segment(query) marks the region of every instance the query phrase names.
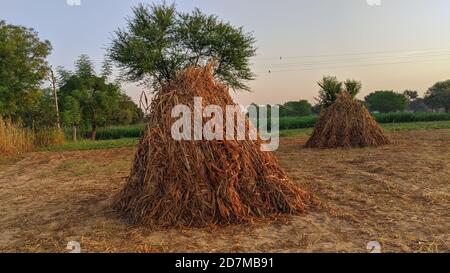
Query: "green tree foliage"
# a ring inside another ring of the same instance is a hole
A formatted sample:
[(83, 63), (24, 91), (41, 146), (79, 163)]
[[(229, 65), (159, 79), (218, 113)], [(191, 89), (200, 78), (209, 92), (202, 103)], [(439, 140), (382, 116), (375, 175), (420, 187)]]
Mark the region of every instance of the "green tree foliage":
[(337, 96), (340, 92), (344, 90), (348, 92), (353, 98), (359, 93), (362, 87), (361, 82), (354, 80), (348, 79), (343, 83), (339, 81), (336, 77), (332, 76), (324, 76), (322, 80), (318, 84), (320, 88), (319, 95), (316, 99), (318, 103), (322, 107), (327, 107), (331, 105), (336, 100)]
[(310, 103), (308, 101), (304, 100), (299, 100), (301, 101), (291, 101), (284, 104), (280, 107), (280, 116), (306, 116), (311, 115), (312, 111), (312, 107)]
[(70, 126), (76, 126), (80, 125), (81, 121), (81, 111), (80, 102), (75, 98), (72, 96), (69, 95), (65, 96), (62, 104), (64, 105), (64, 109), (62, 112), (62, 119), (64, 124)]
[(135, 124), (143, 121), (144, 115), (143, 111), (134, 103), (130, 97), (125, 94), (120, 94), (118, 104), (119, 106), (117, 111), (112, 114), (112, 123), (115, 125), (122, 125)]
[(423, 98), (417, 98), (417, 99), (410, 101), (409, 102), (407, 106), (407, 110), (411, 112), (425, 112), (429, 111), (429, 109), (425, 103)]
[(403, 93), (403, 94), (409, 101), (413, 101), (417, 99), (418, 99), (419, 96), (417, 91), (413, 90), (405, 90)]
[(120, 87), (115, 84), (107, 82), (105, 77), (96, 76), (93, 63), (87, 55), (82, 55), (75, 63), (75, 72), (66, 71), (63, 69), (59, 68), (60, 76), (60, 96), (63, 103), (61, 109), (63, 116), (63, 120), (68, 125), (75, 125), (80, 119), (84, 124), (88, 124), (92, 127), (91, 138), (95, 139), (98, 126), (110, 125), (114, 114), (119, 109)]
[(252, 80), (254, 76), (250, 68), (250, 58), (255, 55), (254, 40), (252, 33), (246, 33), (241, 27), (237, 28), (226, 22), (221, 21), (215, 16), (207, 16), (197, 9), (190, 13), (178, 13), (175, 6), (163, 3), (149, 6), (141, 4), (133, 9), (133, 15), (128, 21), (127, 29), (120, 29), (116, 31), (109, 52), (109, 56), (120, 68), (125, 79), (131, 81), (145, 81), (149, 83), (156, 89), (175, 77), (177, 72), (191, 65), (204, 65), (208, 60), (213, 59), (218, 63), (215, 72), (216, 78), (227, 84), (232, 88), (250, 90), (245, 81)]
[(27, 109), (31, 108), (35, 109), (38, 108), (38, 104), (30, 105), (30, 103), (42, 103), (37, 97), (44, 95), (39, 89), (48, 72), (48, 65), (45, 58), (51, 53), (51, 45), (49, 41), (41, 41), (38, 37), (37, 32), (32, 29), (23, 27), (6, 24), (4, 21), (0, 21), (0, 115), (9, 117), (14, 120), (22, 120), (31, 116)]
[(431, 108), (436, 109), (440, 108), (444, 108), (446, 112), (450, 112), (450, 80), (448, 80), (444, 81), (438, 82), (431, 87), (429, 89), (426, 93), (425, 98), (425, 103)]
[(320, 88), (318, 98), (316, 99), (321, 106), (326, 107), (330, 106), (336, 99), (338, 94), (342, 91), (342, 82), (338, 81), (336, 77), (330, 76), (324, 76), (323, 78), (318, 84)]
[(402, 94), (396, 93), (393, 91), (376, 91), (365, 97), (366, 104), (369, 108), (369, 110), (373, 112), (376, 111), (383, 113), (393, 112), (400, 111), (404, 111), (407, 104), (409, 100)]
[(20, 118), (20, 122), (25, 126), (36, 130), (46, 128), (53, 127), (54, 124), (56, 124), (56, 112), (52, 93), (51, 89), (39, 89), (27, 92), (26, 92), (20, 101), (21, 105), (19, 114)]
[(349, 79), (347, 79), (344, 83), (345, 90), (354, 98), (355, 98), (357, 94), (361, 91), (362, 87), (362, 85), (360, 81)]
[(403, 94), (408, 100), (406, 110), (410, 112), (427, 112), (429, 109), (425, 103), (425, 101), (423, 98), (419, 98), (419, 96), (418, 91), (412, 90), (404, 90)]
[(62, 111), (61, 115), (63, 123), (67, 126), (71, 126), (72, 128), (72, 139), (77, 142), (77, 127), (80, 125), (81, 121), (81, 116), (82, 112), (81, 111), (80, 102), (75, 98), (67, 94), (62, 102), (62, 105), (64, 105), (63, 111)]

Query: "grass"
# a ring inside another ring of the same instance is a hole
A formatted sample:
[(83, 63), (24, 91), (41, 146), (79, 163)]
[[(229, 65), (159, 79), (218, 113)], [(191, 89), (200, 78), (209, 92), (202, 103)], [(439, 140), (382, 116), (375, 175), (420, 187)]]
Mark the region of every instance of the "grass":
[(432, 121), (428, 122), (423, 122), (405, 123), (383, 124), (380, 125), (386, 130), (389, 131), (402, 131), (423, 130), (444, 129), (450, 129), (450, 121)]
[(9, 120), (3, 120), (0, 116), (0, 155), (9, 155), (32, 151), (39, 147), (44, 147), (62, 145), (65, 143), (65, 136), (63, 130), (55, 127), (43, 128), (33, 130), (14, 123)]
[(282, 130), (280, 132), (280, 137), (291, 137), (301, 135), (308, 135), (312, 133), (313, 129), (314, 128), (300, 128), (302, 129), (298, 129)]
[[(400, 112), (398, 113), (386, 113), (374, 114), (375, 119), (378, 123), (382, 124), (397, 123), (410, 123), (423, 122), (446, 121), (450, 121), (450, 113), (412, 113)], [(306, 116), (304, 117), (281, 117), (279, 124), (280, 130), (298, 129), (305, 128), (312, 128), (317, 120), (318, 116)]]
[[(431, 122), (424, 122), (404, 123), (400, 123), (380, 124), (383, 129), (388, 132), (407, 131), (422, 130), (445, 129), (450, 129), (450, 121), (435, 121)], [(301, 135), (307, 135), (312, 134), (313, 128), (301, 128), (303, 129), (283, 130), (280, 131), (280, 137), (291, 137)]]
[[(125, 138), (137, 138), (141, 136), (145, 127), (145, 124), (137, 124), (133, 125), (121, 125), (104, 127), (98, 128), (96, 136), (98, 140), (105, 140)], [(84, 139), (85, 138), (89, 138), (91, 131), (89, 128), (78, 128), (77, 133), (78, 138)], [(67, 139), (72, 139), (72, 128), (65, 128), (65, 134)]]
[(129, 147), (133, 147), (137, 144), (138, 140), (137, 138), (119, 138), (121, 139), (109, 140), (99, 140), (95, 141), (89, 140), (82, 140), (75, 142), (71, 141), (59, 146), (52, 146), (44, 148), (38, 149), (41, 151), (49, 151), (60, 152), (67, 151), (86, 150), (109, 149), (114, 148)]
[(450, 113), (432, 113), (428, 112), (420, 113), (414, 113), (401, 112), (397, 113), (382, 113), (374, 115), (377, 122), (382, 123), (401, 123), (416, 122), (439, 121), (450, 121)]
[(33, 150), (34, 146), (34, 138), (33, 134), (30, 130), (23, 127), (8, 120), (3, 120), (0, 115), (0, 155), (17, 154), (17, 153), (26, 152)]
[[(53, 146), (39, 149), (42, 151), (64, 151), (87, 150), (105, 149), (127, 147), (134, 147), (138, 141), (138, 137), (133, 137), (131, 138), (125, 138), (102, 140), (93, 141), (89, 140), (81, 140), (77, 142), (68, 142), (60, 146)], [(397, 123), (381, 124), (384, 130), (390, 132), (403, 131), (422, 130), (445, 129), (450, 129), (450, 121), (436, 121), (432, 122), (425, 122), (403, 123)], [(308, 135), (312, 133), (313, 128), (299, 128), (301, 129), (280, 130), (280, 137), (293, 137), (303, 135)]]
[[(407, 113), (399, 112), (401, 113), (396, 113), (374, 114), (375, 118), (380, 124), (397, 123), (403, 123), (433, 121), (450, 121), (450, 113)], [(97, 134), (97, 139), (102, 140), (126, 138), (139, 138), (143, 133), (145, 126), (144, 124), (135, 124), (137, 125), (118, 126), (114, 126), (99, 128)], [(280, 130), (286, 130), (308, 128), (313, 128), (318, 116), (305, 116), (303, 117), (281, 117), (280, 119), (279, 126)], [(90, 132), (88, 129), (79, 129), (78, 132), (80, 138), (87, 138)], [(70, 127), (65, 129), (66, 138), (71, 139), (71, 131)], [(268, 126), (270, 129), (270, 122)]]
[(43, 147), (56, 146), (63, 145), (66, 141), (64, 133), (65, 132), (61, 129), (55, 127), (53, 128), (47, 128), (39, 130), (37, 130), (34, 134), (34, 143), (36, 147)]

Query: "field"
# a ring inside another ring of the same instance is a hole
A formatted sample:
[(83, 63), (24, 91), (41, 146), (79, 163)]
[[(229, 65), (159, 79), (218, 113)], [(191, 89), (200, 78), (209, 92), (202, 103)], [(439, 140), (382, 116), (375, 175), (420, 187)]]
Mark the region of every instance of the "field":
[(136, 139), (123, 139), (116, 141), (84, 142), (10, 158), (0, 158), (0, 252), (66, 252), (67, 241), (79, 241), (83, 252), (365, 252), (368, 241), (379, 241), (383, 252), (450, 252), (450, 130), (447, 123), (410, 124), (389, 125), (389, 134), (394, 144), (378, 148), (324, 150), (312, 150), (301, 148), (307, 138), (307, 130), (284, 131), (279, 150), (275, 153), (291, 179), (317, 196), (323, 202), (323, 206), (312, 210), (306, 215), (281, 218), (271, 222), (259, 222), (222, 228), (153, 230), (142, 227), (130, 226), (110, 210), (111, 197), (122, 187), (129, 171)]
[[(432, 123), (437, 124), (443, 124), (446, 120), (447, 128), (450, 128), (450, 113), (413, 113), (400, 112), (396, 113), (391, 113), (375, 114), (374, 116), (378, 123), (388, 126), (392, 125), (397, 127), (399, 123), (403, 126), (415, 127), (418, 124), (424, 124), (427, 126)], [(141, 136), (144, 129), (144, 124), (135, 124), (137, 125), (119, 126), (114, 126), (99, 128), (97, 134), (97, 139), (101, 140), (105, 140), (125, 138), (137, 138)], [(316, 122), (318, 117), (313, 115), (311, 116), (287, 117), (280, 117), (279, 124), (280, 130), (288, 130), (313, 128)], [(79, 129), (78, 134), (80, 138), (88, 138), (91, 129)], [(66, 128), (65, 132), (67, 139), (71, 138), (72, 133), (70, 128)], [(270, 121), (267, 126), (270, 130)]]

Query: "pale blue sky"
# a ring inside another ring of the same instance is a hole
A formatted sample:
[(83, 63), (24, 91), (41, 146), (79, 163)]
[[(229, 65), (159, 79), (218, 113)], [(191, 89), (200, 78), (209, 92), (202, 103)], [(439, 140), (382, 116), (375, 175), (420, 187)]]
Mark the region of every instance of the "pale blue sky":
[[(390, 89), (401, 91), (408, 88), (423, 92), (436, 81), (450, 79), (450, 0), (381, 0), (381, 6), (369, 6), (365, 0), (214, 0), (184, 0), (175, 2), (180, 10), (188, 11), (196, 7), (207, 13), (215, 14), (235, 25), (242, 25), (247, 31), (253, 31), (257, 39), (258, 55), (254, 61), (254, 70), (258, 75), (257, 80), (251, 83), (253, 93), (238, 93), (235, 98), (244, 105), (251, 102), (264, 103), (277, 103), (304, 98), (312, 101), (318, 90), (316, 83), (324, 75), (335, 75), (342, 79), (353, 78), (363, 81), (363, 89), (360, 98), (375, 90)], [(41, 38), (50, 40), (54, 48), (49, 60), (53, 66), (63, 65), (70, 68), (75, 58), (83, 53), (91, 56), (97, 63), (101, 61), (112, 32), (125, 24), (124, 17), (130, 15), (130, 8), (138, 3), (147, 1), (121, 0), (81, 0), (81, 6), (69, 6), (65, 0), (0, 0), (0, 18), (10, 23), (32, 27), (38, 31)], [(126, 91), (135, 99), (141, 88), (125, 84)]]

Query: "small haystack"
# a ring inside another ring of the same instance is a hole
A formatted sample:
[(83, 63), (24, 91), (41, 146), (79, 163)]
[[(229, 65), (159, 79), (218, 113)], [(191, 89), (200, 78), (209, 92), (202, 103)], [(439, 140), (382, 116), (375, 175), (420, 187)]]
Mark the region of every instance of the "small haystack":
[[(204, 68), (190, 68), (179, 74), (177, 78), (156, 94), (151, 106), (147, 128), (137, 148), (131, 174), (123, 190), (115, 197), (114, 204), (115, 209), (132, 222), (153, 226), (171, 227), (176, 226), (201, 227), (245, 222), (258, 218), (272, 217), (282, 213), (296, 214), (305, 212), (310, 196), (289, 180), (273, 155), (260, 150), (260, 141), (245, 140), (241, 141), (199, 141), (189, 140), (175, 141), (171, 135), (171, 126), (176, 119), (171, 117), (172, 108), (176, 105), (183, 104), (189, 107), (193, 112), (194, 97), (202, 97), (203, 107), (213, 104), (218, 105), (225, 111), (225, 106), (234, 104), (227, 87), (215, 81), (212, 75), (211, 66)], [(247, 130), (250, 125), (247, 119)]]
[(363, 104), (353, 99), (347, 92), (343, 91), (338, 96), (337, 100), (329, 107), (323, 109), (315, 126), (314, 131), (307, 143), (305, 147), (312, 148), (326, 148), (349, 147), (360, 147), (385, 145), (390, 143), (389, 139), (384, 135), (382, 130), (378, 124)]

